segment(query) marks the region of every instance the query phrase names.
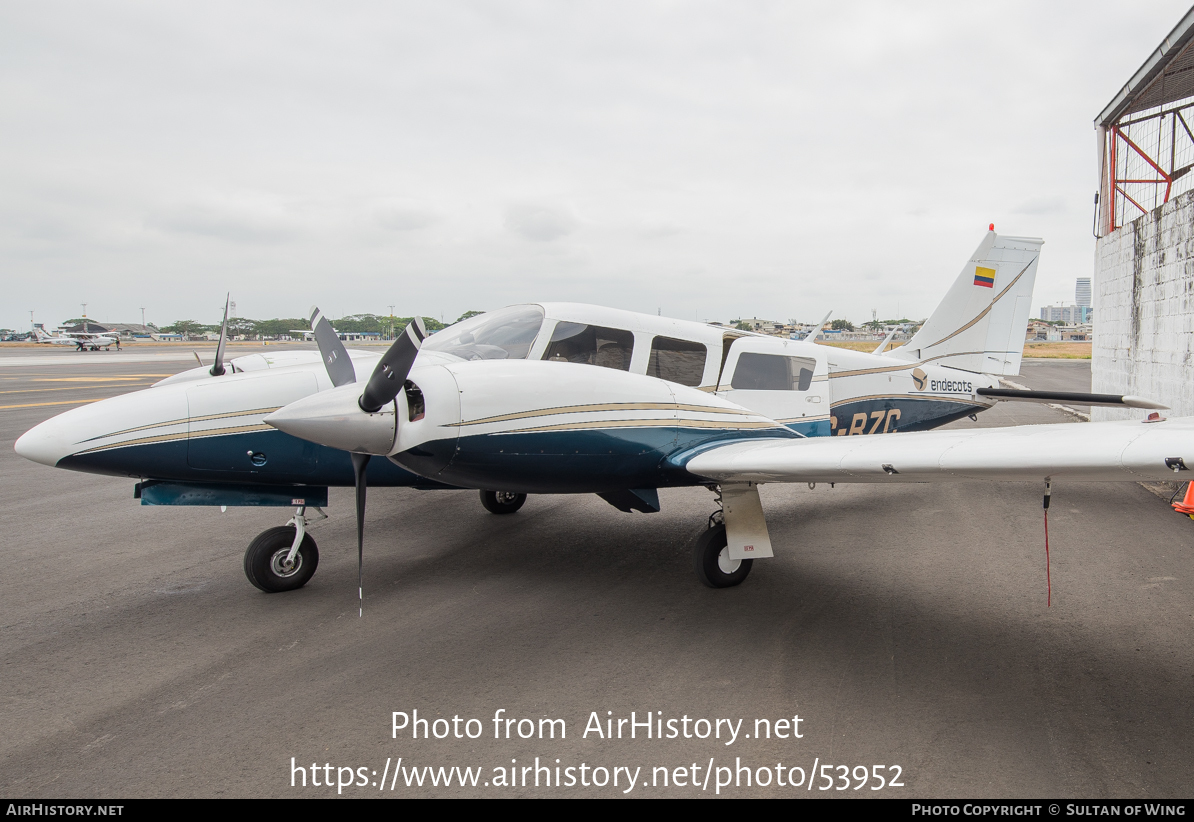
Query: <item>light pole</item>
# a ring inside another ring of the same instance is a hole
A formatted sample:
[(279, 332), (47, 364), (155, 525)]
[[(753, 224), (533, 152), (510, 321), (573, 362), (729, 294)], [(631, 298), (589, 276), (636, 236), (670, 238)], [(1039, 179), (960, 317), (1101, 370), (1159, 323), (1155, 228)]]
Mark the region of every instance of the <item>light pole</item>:
[(86, 334), (88, 331), (88, 327), (86, 310), (87, 304), (86, 302), (81, 303), (83, 310), (83, 314), (82, 318), (84, 322), (83, 323), (83, 332)]
[(390, 328), (390, 339), (393, 339), (394, 335), (394, 305), (388, 305), (389, 310)]
[(145, 319), (145, 307), (140, 307), (141, 312), (142, 314), (142, 318), (143, 332), (147, 330)]

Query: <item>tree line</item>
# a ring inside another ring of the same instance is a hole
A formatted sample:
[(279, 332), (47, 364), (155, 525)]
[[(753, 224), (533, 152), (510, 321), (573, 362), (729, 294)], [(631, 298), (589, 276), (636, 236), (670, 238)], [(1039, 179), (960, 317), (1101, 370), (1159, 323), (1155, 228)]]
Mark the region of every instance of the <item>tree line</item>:
[[(301, 336), (301, 331), (310, 330), (308, 318), (280, 318), (261, 320), (232, 316), (228, 320), (228, 333), (230, 337), (242, 336), (252, 338), (276, 338), (284, 336)], [(332, 321), (333, 328), (342, 333), (374, 333), (390, 338), (403, 330), (414, 318), (363, 313), (344, 316)], [(219, 332), (221, 324), (208, 325), (187, 318), (159, 328), (160, 332), (190, 336)], [(453, 323), (446, 324), (430, 317), (422, 317), (427, 328), (431, 332), (440, 330)], [(458, 322), (484, 312), (469, 310), (453, 322)]]

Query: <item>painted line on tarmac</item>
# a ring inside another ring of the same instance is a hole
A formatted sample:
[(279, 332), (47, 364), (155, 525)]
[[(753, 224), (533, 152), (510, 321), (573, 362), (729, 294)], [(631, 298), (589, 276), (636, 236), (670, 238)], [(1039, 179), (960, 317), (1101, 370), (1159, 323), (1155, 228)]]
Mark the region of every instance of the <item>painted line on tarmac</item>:
[(130, 380), (142, 379), (155, 376), (171, 376), (169, 375), (159, 375), (145, 374), (143, 375), (92, 376), (52, 377), (35, 377), (29, 378), (29, 382), (126, 382)]
[[(73, 391), (78, 389), (73, 386), (70, 387), (27, 389), (4, 390), (0, 391), (0, 395), (13, 394), (40, 393), (47, 392)], [(110, 386), (117, 388), (125, 387), (148, 386), (154, 385), (151, 383), (122, 383), (116, 386)]]
[(0, 410), (28, 408), (74, 404), (83, 404), (101, 401), (103, 398), (66, 401), (59, 401), (27, 404), (5, 405), (0, 405)]
[(0, 356), (0, 367), (41, 366), (67, 366), (88, 363), (121, 365), (133, 363), (194, 362), (194, 355), (189, 350), (185, 352), (165, 352), (157, 354), (148, 353), (128, 355), (113, 354), (110, 359), (104, 355), (97, 357), (93, 354), (75, 354), (15, 356)]

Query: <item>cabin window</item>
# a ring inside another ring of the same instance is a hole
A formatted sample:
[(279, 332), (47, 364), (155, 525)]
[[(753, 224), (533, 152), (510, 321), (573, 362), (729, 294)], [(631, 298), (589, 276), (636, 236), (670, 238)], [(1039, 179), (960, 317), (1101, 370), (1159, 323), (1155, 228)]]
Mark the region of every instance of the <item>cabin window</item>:
[(629, 331), (570, 322), (559, 322), (554, 329), (550, 343), (543, 357), (544, 360), (595, 365), (625, 371), (629, 370), (633, 347), (633, 334)]
[(511, 359), (525, 359), (538, 334), (544, 318), (543, 310), (536, 306), (523, 305), (510, 307), (476, 316), (451, 326), (431, 336), (425, 341), (423, 348), (454, 355), (466, 360)]
[(810, 387), (815, 367), (815, 360), (808, 358), (752, 353), (742, 353), (739, 357), (731, 383), (732, 388), (747, 390), (806, 390)]
[(652, 341), (650, 356), (646, 373), (650, 376), (688, 386), (699, 386), (702, 382), (707, 356), (707, 349), (705, 345), (685, 340), (656, 336)]

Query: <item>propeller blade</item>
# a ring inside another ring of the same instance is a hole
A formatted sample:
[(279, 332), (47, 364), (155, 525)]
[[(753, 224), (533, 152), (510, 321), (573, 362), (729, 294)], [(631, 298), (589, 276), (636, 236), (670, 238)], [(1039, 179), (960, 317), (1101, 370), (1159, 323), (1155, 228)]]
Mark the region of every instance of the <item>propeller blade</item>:
[(352, 452), (351, 457), (354, 470), (358, 545), (358, 582), (359, 604), (359, 617), (363, 619), (363, 533), (367, 486), (366, 469), (371, 457), (371, 455)]
[(213, 376), (221, 376), (225, 374), (225, 369), (223, 363), (225, 349), (227, 337), (228, 314), (230, 301), (230, 291), (226, 296), (226, 302), (219, 340), (214, 362), (209, 372)]
[(317, 307), (312, 306), (310, 324), (324, 362), (329, 377), (334, 387), (356, 382), (356, 373), (350, 357), (330, 322)]
[(425, 325), (421, 317), (415, 317), (389, 349), (376, 366), (359, 400), (360, 409), (372, 414), (394, 399), (403, 387), (427, 333)]

